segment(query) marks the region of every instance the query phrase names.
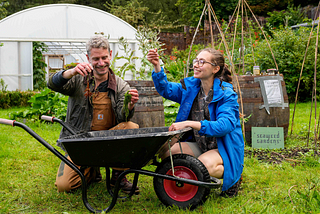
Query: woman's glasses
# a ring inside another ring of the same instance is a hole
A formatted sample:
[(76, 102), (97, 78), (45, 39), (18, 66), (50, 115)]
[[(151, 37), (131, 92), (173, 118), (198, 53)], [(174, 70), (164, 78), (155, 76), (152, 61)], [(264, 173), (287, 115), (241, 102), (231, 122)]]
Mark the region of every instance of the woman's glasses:
[(193, 61), (193, 65), (194, 64), (198, 63), (199, 67), (201, 67), (206, 63), (208, 63), (212, 65), (212, 66), (216, 66), (216, 64), (203, 60), (194, 59)]

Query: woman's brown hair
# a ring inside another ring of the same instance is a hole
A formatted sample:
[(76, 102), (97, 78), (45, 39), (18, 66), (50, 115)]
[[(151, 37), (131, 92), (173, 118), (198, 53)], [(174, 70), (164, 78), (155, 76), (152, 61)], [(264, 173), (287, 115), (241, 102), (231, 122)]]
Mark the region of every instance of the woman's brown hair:
[(214, 76), (214, 78), (218, 78), (222, 81), (224, 81), (232, 84), (232, 79), (230, 70), (229, 70), (227, 65), (225, 64), (225, 60), (223, 54), (219, 51), (212, 48), (206, 48), (199, 51), (201, 52), (205, 51), (210, 53), (211, 55), (211, 62), (215, 64), (220, 67), (220, 69)]

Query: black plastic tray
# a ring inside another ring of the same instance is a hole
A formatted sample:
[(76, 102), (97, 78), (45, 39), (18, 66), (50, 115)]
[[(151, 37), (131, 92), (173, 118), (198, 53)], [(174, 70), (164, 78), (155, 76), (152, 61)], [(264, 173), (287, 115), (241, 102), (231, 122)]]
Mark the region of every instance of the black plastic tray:
[(80, 166), (118, 167), (138, 169), (148, 164), (161, 148), (167, 145), (166, 142), (171, 139), (176, 139), (180, 138), (182, 134), (190, 130), (191, 129), (186, 129), (169, 132), (167, 127), (154, 127), (152, 128), (129, 129), (123, 130), (111, 130), (87, 132), (87, 133), (69, 136), (58, 140), (62, 144), (74, 163)]

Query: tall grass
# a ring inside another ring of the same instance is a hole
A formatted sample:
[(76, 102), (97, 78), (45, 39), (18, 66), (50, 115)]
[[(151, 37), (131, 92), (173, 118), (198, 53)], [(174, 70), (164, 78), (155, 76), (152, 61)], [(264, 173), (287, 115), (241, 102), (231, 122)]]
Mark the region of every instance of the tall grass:
[[(167, 208), (158, 199), (153, 189), (152, 177), (140, 175), (138, 184), (141, 190), (141, 194), (124, 201), (118, 200), (111, 213), (320, 213), (320, 166), (319, 157), (311, 154), (302, 154), (300, 162), (282, 162), (282, 164), (269, 164), (259, 161), (257, 157), (246, 156), (241, 189), (238, 196), (230, 199), (217, 196), (220, 190), (212, 190), (210, 197), (204, 205), (199, 207), (194, 211), (186, 211), (175, 208)], [(39, 143), (25, 131), (18, 127), (13, 127), (6, 125), (0, 125), (0, 213), (89, 213), (82, 202), (81, 190), (71, 194), (63, 193), (58, 193), (54, 185), (56, 174), (60, 161), (57, 157)], [(294, 133), (286, 140), (285, 147), (291, 147), (306, 146), (306, 133), (309, 122), (310, 104), (298, 104), (295, 119)], [(59, 124), (51, 124), (25, 121), (28, 126), (58, 150), (63, 152), (55, 145), (61, 128)], [(88, 192), (88, 198), (91, 205), (99, 209), (105, 208), (111, 203), (111, 198), (105, 189), (105, 182), (89, 185)], [(20, 109), (0, 110), (0, 118), (8, 118), (9, 113)], [(144, 169), (155, 170), (155, 166), (148, 166)], [(106, 177), (103, 173), (103, 182)], [(310, 148), (315, 144), (309, 144)], [(294, 105), (290, 105), (291, 110)]]

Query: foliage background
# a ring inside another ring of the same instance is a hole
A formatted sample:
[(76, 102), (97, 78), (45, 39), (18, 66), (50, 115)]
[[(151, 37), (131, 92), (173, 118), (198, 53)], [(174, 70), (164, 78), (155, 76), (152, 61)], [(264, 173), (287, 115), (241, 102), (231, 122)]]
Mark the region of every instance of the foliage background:
[[(290, 102), (294, 101), (302, 64), (310, 33), (310, 28), (301, 28), (296, 31), (287, 28), (279, 31), (271, 31), (273, 36), (269, 41), (273, 51), (279, 70), (283, 75), (286, 83), (286, 87)], [(316, 32), (314, 31), (308, 48), (299, 90), (299, 101), (303, 102), (311, 100), (313, 85), (314, 81), (315, 63)], [(257, 64), (261, 66), (263, 71), (269, 68), (275, 68), (275, 66), (273, 58), (265, 40), (261, 40), (255, 49)], [(320, 67), (320, 56), (318, 51), (317, 62), (317, 71)], [(317, 81), (319, 81), (319, 74), (317, 77)], [(319, 90), (319, 86), (317, 86), (317, 91)], [(316, 96), (319, 100), (319, 95)]]
[[(135, 0), (131, 1), (125, 0), (92, 1), (76, 0), (63, 1), (51, 0), (45, 2), (38, 0), (21, 1), (19, 0), (2, 0), (0, 3), (0, 18), (4, 17), (24, 9), (44, 4), (65, 3), (81, 4), (97, 8), (108, 11), (121, 18), (138, 28), (142, 25), (149, 28), (155, 27), (164, 31), (180, 31), (184, 25), (196, 26), (204, 5), (205, 0), (160, 0), (155, 2), (144, 0)], [(306, 21), (306, 15), (301, 11), (301, 7), (310, 4), (316, 5), (319, 2), (307, 0), (303, 2), (288, 0), (283, 1), (275, 0), (271, 1), (251, 0), (248, 3), (257, 15), (267, 15), (267, 23), (264, 30), (267, 34), (280, 71), (284, 75), (290, 102), (294, 101), (295, 93), (306, 45), (308, 38), (308, 29), (300, 29), (294, 32), (286, 27)], [(272, 57), (266, 42), (257, 26), (251, 25), (247, 28), (252, 31), (245, 35), (244, 42), (246, 47), (245, 52), (246, 70), (252, 70), (252, 65), (259, 64), (262, 70), (275, 67)], [(179, 50), (175, 47), (169, 56), (162, 55), (162, 57), (169, 80), (177, 82), (182, 79), (187, 70), (192, 64), (187, 65), (188, 55), (189, 48), (185, 50)], [(308, 52), (300, 89), (300, 101), (305, 101), (310, 100), (313, 84), (314, 57), (312, 55), (315, 50), (315, 31)], [(41, 51), (45, 49), (44, 43), (34, 42), (33, 46), (34, 50), (34, 86), (35, 90), (41, 90), (46, 87), (44, 79), (45, 72), (44, 69), (45, 64), (42, 59)], [(227, 20), (232, 13), (238, 2), (237, 0), (228, 0), (224, 1), (210, 0), (218, 19)], [(230, 42), (233, 37), (231, 33), (225, 36), (229, 43), (229, 50), (234, 49), (233, 60), (235, 64), (240, 64), (242, 59), (239, 51), (240, 45), (240, 36), (237, 34), (237, 40), (235, 45)], [(128, 64), (122, 68), (122, 74), (131, 69), (134, 60), (133, 51), (126, 56), (116, 56), (119, 58), (124, 57), (128, 60)], [(197, 52), (206, 46), (202, 44), (193, 46), (191, 54), (190, 61), (196, 57)], [(226, 28), (227, 21), (222, 21), (222, 27)], [(144, 68), (150, 66), (146, 61)], [(217, 49), (225, 50), (219, 46), (216, 46)], [(255, 58), (255, 63), (253, 60), (253, 53)], [(255, 53), (251, 52), (253, 47)], [(141, 73), (139, 70), (134, 73)], [(248, 37), (250, 33), (253, 37)]]
[[(196, 26), (203, 8), (205, 0), (159, 0), (155, 1), (143, 0), (90, 0), (92, 1), (84, 0), (26, 0), (28, 1), (20, 0), (0, 0), (0, 20), (3, 13), (2, 18), (6, 15), (10, 15), (21, 10), (46, 4), (68, 3), (84, 5), (100, 9), (114, 14), (113, 12), (117, 11), (120, 18), (124, 20), (132, 20), (131, 25), (136, 26), (143, 24), (150, 26), (156, 26), (167, 31), (182, 31), (184, 25), (191, 26)], [(266, 16), (268, 12), (275, 10), (285, 10), (290, 3), (296, 6), (318, 5), (318, 1), (314, 0), (307, 0), (303, 1), (293, 0), (274, 0), (270, 1), (258, 0), (247, 0), (247, 2), (251, 7), (254, 13), (259, 16)], [(228, 20), (239, 0), (228, 0), (222, 1), (214, 0), (210, 0), (217, 16), (220, 19)]]

